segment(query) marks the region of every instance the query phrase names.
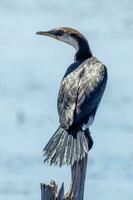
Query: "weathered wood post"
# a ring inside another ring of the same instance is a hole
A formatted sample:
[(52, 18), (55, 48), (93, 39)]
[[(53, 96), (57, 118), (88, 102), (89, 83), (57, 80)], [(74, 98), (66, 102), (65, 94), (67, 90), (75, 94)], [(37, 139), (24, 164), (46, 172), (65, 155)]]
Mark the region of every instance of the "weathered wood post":
[(70, 189), (67, 193), (64, 194), (64, 185), (63, 183), (58, 193), (58, 188), (55, 182), (56, 181), (51, 180), (50, 184), (49, 185), (43, 184), (41, 184), (41, 200), (83, 200), (84, 194), (84, 190), (86, 174), (87, 166), (87, 160), (88, 154), (86, 154), (84, 158), (78, 162), (75, 162), (71, 168), (71, 177), (72, 181)]

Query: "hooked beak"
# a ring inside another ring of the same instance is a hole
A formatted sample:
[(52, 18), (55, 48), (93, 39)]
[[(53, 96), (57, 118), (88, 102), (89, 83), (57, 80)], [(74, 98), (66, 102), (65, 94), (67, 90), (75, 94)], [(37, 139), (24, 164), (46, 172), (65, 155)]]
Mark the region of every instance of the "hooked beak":
[(51, 31), (40, 31), (35, 33), (38, 35), (42, 35), (54, 38), (58, 40), (58, 37)]

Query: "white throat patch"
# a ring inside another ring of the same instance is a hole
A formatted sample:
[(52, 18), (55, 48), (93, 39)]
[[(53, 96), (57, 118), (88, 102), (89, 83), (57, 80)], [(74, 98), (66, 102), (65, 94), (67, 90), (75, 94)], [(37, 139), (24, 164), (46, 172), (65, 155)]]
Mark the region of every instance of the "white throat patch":
[(76, 50), (77, 52), (79, 49), (78, 42), (75, 40), (77, 39), (75, 39), (70, 36), (69, 36), (63, 35), (65, 36), (61, 36), (60, 39), (62, 41), (69, 44), (69, 45), (73, 46)]

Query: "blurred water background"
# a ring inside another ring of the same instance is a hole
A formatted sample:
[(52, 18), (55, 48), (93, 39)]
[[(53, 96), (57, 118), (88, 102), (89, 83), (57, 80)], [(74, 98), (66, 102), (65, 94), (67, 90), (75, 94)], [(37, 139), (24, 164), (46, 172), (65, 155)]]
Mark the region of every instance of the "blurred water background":
[(47, 1), (43, 0), (25, 0), (21, 1), (13, 0), (0, 0), (0, 106), (0, 200), (33, 200), (40, 199), (40, 191), (39, 184), (42, 182), (48, 182), (50, 178), (55, 178), (59, 184), (64, 180), (66, 189), (70, 181), (70, 167), (59, 168), (43, 165), (42, 150), (44, 146), (56, 129), (58, 125), (58, 117), (56, 107), (56, 102), (60, 81), (68, 65), (73, 62), (74, 50), (69, 46), (63, 43), (44, 37), (39, 37), (34, 33), (41, 30), (47, 30), (59, 26), (68, 26), (73, 27), (81, 31), (88, 38), (93, 54), (106, 64), (108, 68), (109, 78), (108, 85), (94, 123), (91, 129), (95, 144), (93, 149), (90, 153), (86, 183), (85, 195), (85, 199), (98, 200), (129, 200), (133, 199), (133, 107), (133, 87), (132, 83), (133, 77), (133, 0), (83, 0), (63, 1), (51, 0)]

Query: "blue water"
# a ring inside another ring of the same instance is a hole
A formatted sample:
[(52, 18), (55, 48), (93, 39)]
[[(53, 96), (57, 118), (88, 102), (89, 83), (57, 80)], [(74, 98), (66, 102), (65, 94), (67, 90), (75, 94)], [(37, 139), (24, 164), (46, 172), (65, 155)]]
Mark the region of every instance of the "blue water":
[(35, 32), (43, 30), (48, 30), (57, 26), (68, 26), (73, 27), (79, 30), (88, 38), (93, 54), (99, 58), (108, 68), (109, 79), (106, 91), (91, 130), (94, 140), (94, 148), (89, 154), (89, 159), (86, 183), (85, 195), (85, 199), (98, 200), (118, 200), (133, 199), (133, 121), (133, 91), (132, 87), (133, 71), (133, 61), (132, 57), (133, 47), (133, 2), (130, 0), (95, 0), (85, 1), (75, 0), (60, 1), (25, 0), (21, 1), (13, 0), (1, 0), (0, 3), (0, 106), (0, 199), (5, 200), (33, 200), (40, 199), (40, 188), (39, 184), (42, 182), (48, 182), (51, 178), (56, 179), (59, 185), (64, 181), (67, 190), (70, 179), (70, 167), (64, 167), (60, 169), (43, 165), (42, 150), (48, 140), (58, 126), (58, 117), (56, 107), (56, 102), (60, 81), (68, 65), (73, 62), (74, 51), (70, 46), (45, 37), (35, 36)]

